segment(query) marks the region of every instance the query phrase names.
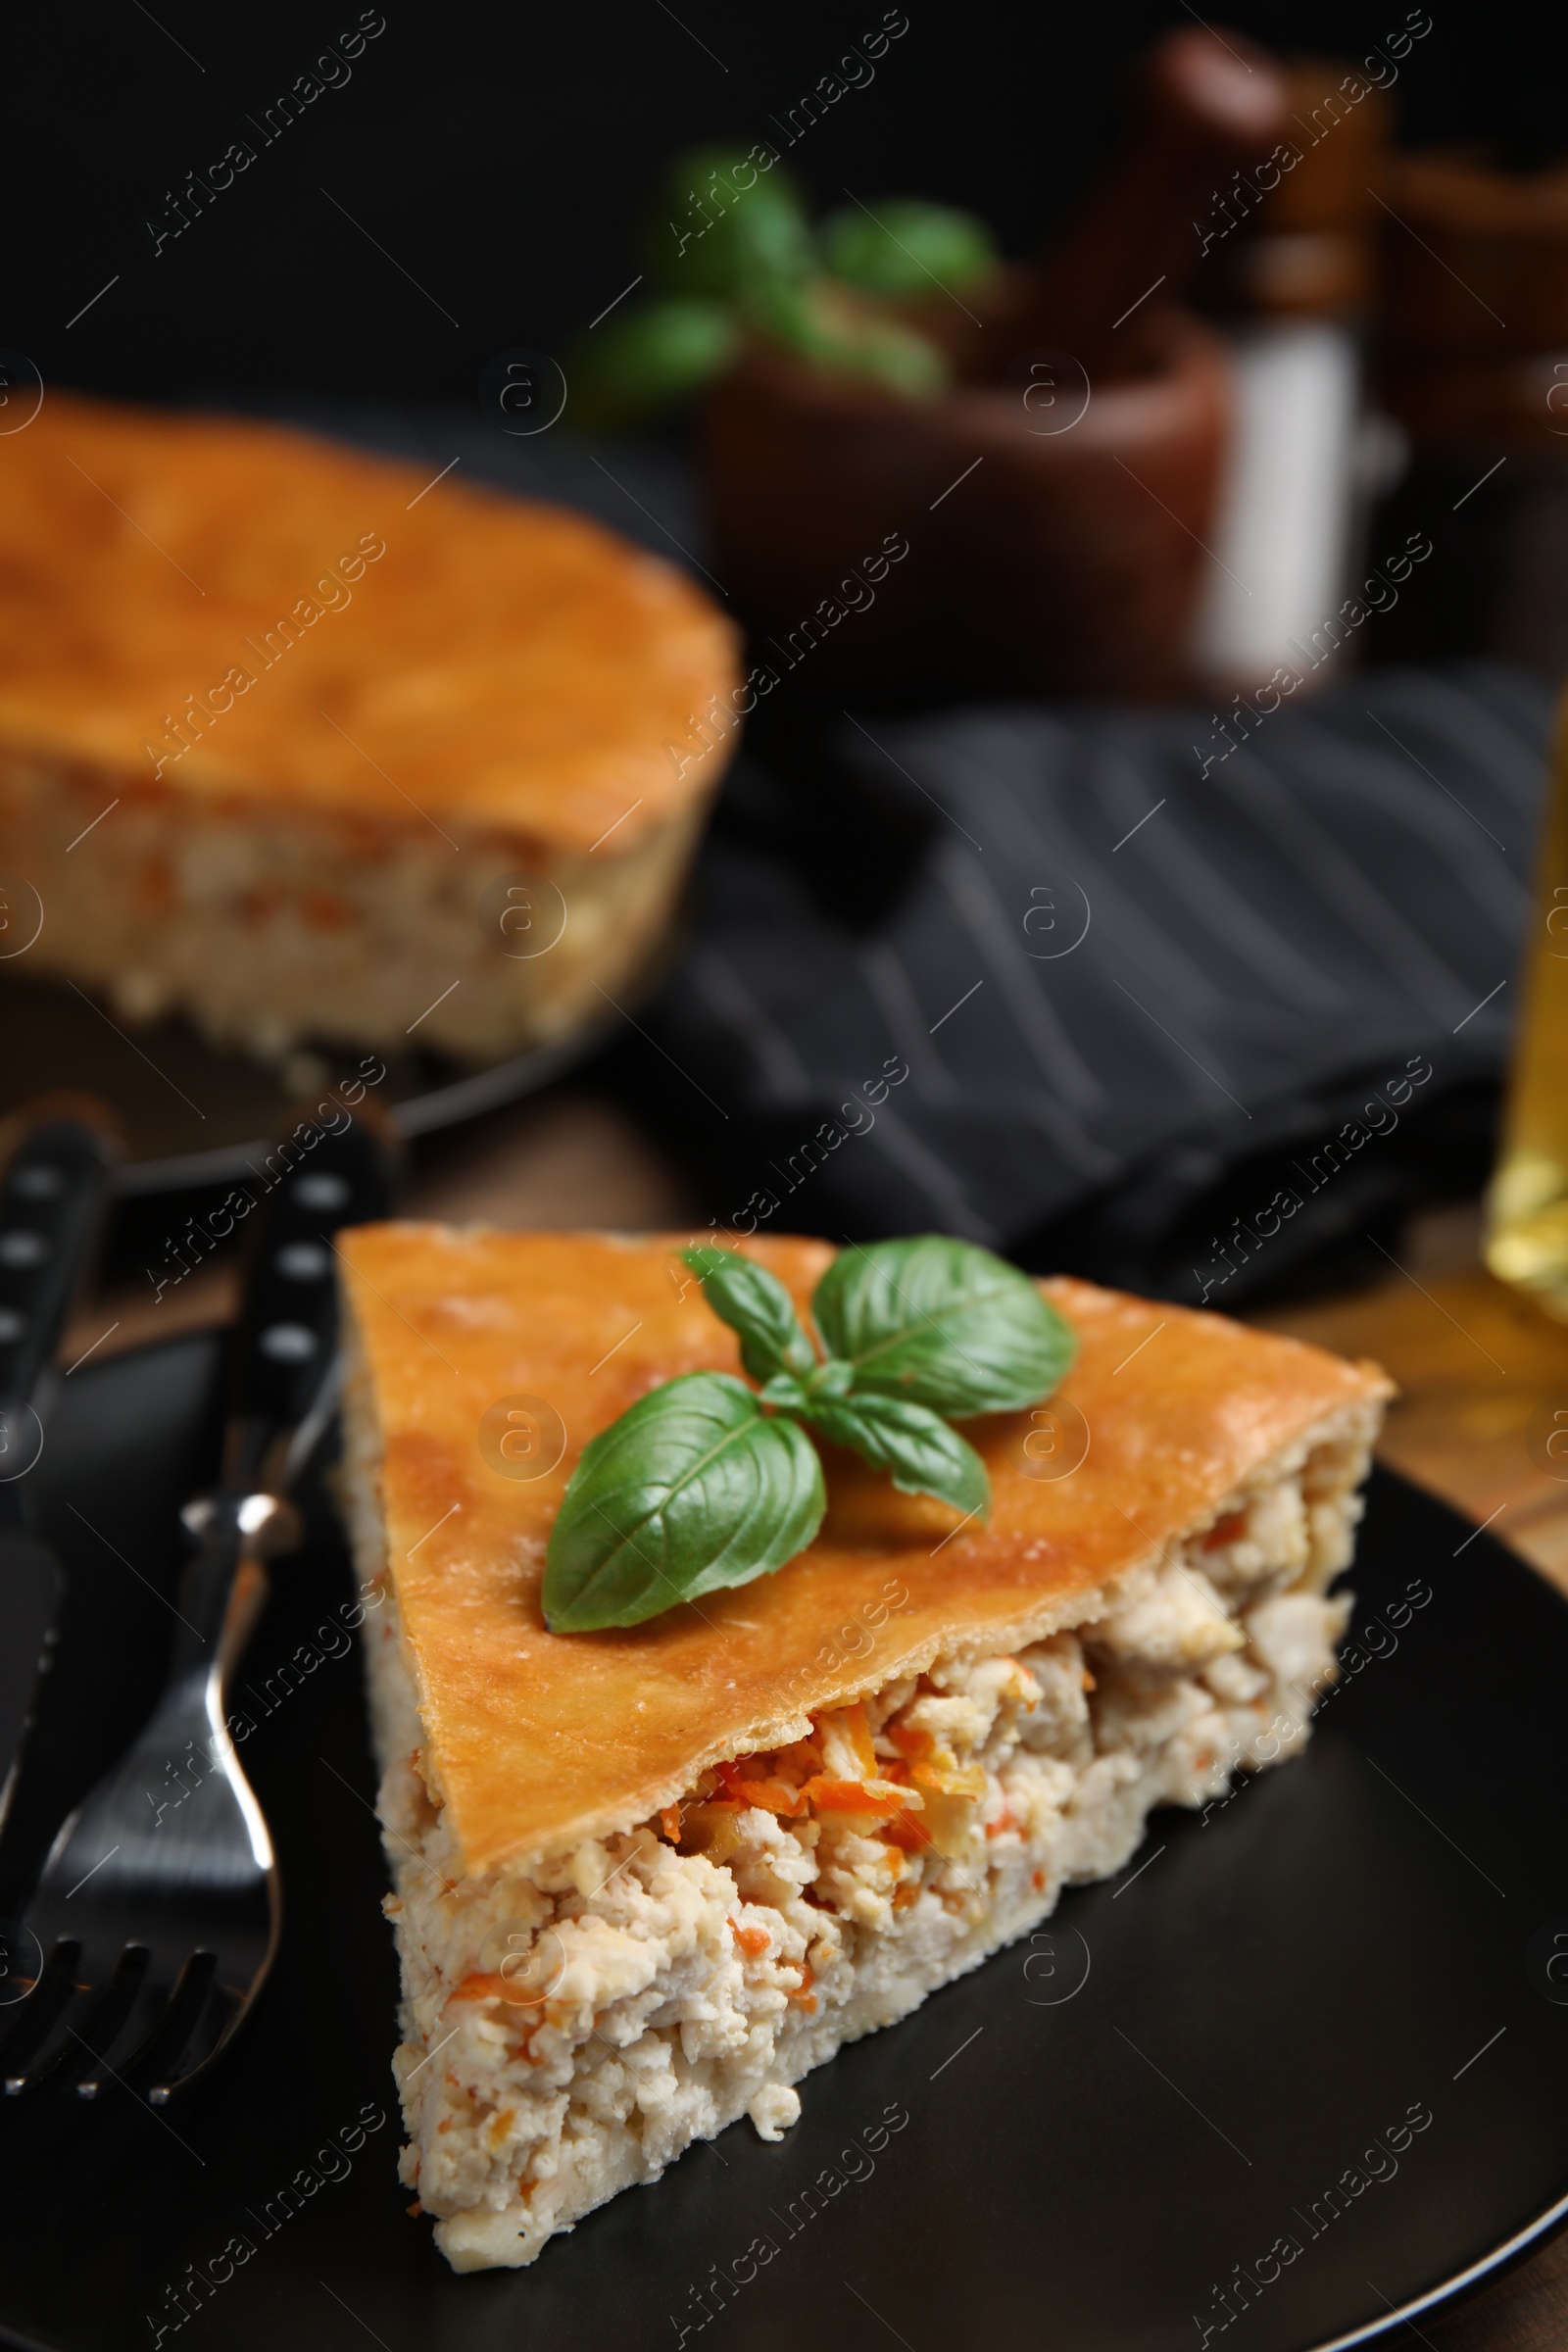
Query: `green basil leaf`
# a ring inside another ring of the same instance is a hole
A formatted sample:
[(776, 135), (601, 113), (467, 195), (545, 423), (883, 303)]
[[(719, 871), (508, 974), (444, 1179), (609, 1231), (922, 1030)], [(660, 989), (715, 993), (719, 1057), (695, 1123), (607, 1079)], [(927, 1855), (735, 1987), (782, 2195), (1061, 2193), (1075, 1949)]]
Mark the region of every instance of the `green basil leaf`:
[(813, 1299), (814, 1318), (829, 1350), (854, 1365), (854, 1393), (893, 1394), (954, 1416), (1020, 1409), (1047, 1397), (1064, 1375), (1077, 1351), (1075, 1334), (1023, 1273), (978, 1246), (943, 1237), (927, 1236), (843, 1250), (818, 1284)]
[(837, 276), (870, 293), (897, 298), (929, 298), (933, 281), (957, 290), (992, 271), (1000, 258), (987, 226), (972, 214), (917, 199), (882, 198), (868, 209), (847, 208), (831, 216), (820, 227), (819, 241), (827, 268)]
[(779, 1280), (760, 1264), (737, 1252), (709, 1244), (685, 1249), (680, 1255), (702, 1281), (705, 1299), (715, 1314), (740, 1335), (742, 1362), (753, 1378), (763, 1384), (782, 1371), (803, 1377), (816, 1368), (816, 1353), (799, 1319), (791, 1296)]
[(761, 175), (739, 144), (687, 149), (675, 157), (660, 189), (647, 225), (646, 263), (655, 281), (671, 293), (729, 297), (757, 282), (800, 280), (817, 267), (814, 241), (798, 186), (785, 168), (776, 164)]
[(792, 1420), (764, 1415), (755, 1393), (731, 1375), (697, 1373), (676, 1378), (645, 1396), (587, 1445), (572, 1475), (549, 1540), (542, 1605), (550, 1631), (564, 1633), (633, 1625), (686, 1600), (774, 1571), (811, 1543), (826, 1507), (820, 1458), (807, 1434)]
[(736, 307), (748, 324), (797, 358), (824, 370), (865, 374), (909, 399), (926, 399), (948, 388), (952, 371), (944, 355), (927, 336), (891, 318), (880, 317), (824, 276), (798, 280), (767, 276), (741, 289)]
[(988, 1511), (992, 1493), (986, 1465), (974, 1448), (933, 1410), (906, 1398), (864, 1393), (840, 1399), (822, 1397), (810, 1400), (807, 1409), (813, 1424), (834, 1443), (856, 1450), (872, 1467), (890, 1472), (894, 1485), (905, 1492), (934, 1495), (970, 1516)]
[(731, 306), (714, 299), (671, 297), (635, 306), (607, 322), (597, 337), (582, 337), (569, 362), (572, 427), (581, 432), (620, 429), (693, 396), (727, 368), (737, 354), (740, 333)]

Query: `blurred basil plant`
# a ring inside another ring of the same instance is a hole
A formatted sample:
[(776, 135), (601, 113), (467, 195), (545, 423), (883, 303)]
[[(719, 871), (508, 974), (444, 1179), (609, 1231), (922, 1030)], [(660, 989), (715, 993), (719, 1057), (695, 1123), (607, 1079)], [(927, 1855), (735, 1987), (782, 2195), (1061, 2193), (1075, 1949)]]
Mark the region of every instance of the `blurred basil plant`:
[(890, 198), (837, 212), (813, 231), (796, 182), (767, 148), (717, 145), (686, 151), (669, 168), (648, 223), (644, 243), (648, 295), (608, 318), (581, 340), (568, 370), (574, 422), (588, 430), (633, 425), (697, 395), (732, 367), (748, 340), (761, 338), (815, 368), (859, 375), (908, 399), (927, 399), (946, 389), (950, 368), (938, 346), (896, 315), (893, 305), (970, 285), (996, 267), (997, 253), (985, 224), (964, 212), (911, 198)]

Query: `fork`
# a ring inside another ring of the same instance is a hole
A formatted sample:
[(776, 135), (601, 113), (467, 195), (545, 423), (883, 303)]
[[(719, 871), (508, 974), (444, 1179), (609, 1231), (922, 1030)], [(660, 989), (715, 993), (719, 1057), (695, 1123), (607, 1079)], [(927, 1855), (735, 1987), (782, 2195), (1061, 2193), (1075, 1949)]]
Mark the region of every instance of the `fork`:
[(297, 1158), (257, 1205), (243, 1309), (232, 1351), (230, 1403), (219, 1488), (187, 1503), (181, 1516), (197, 1550), (182, 1582), (172, 1654), (160, 1699), (128, 1750), (60, 1828), (23, 1923), (39, 1946), (38, 1974), (0, 2054), (4, 2091), (14, 2096), (53, 2076), (89, 2100), (118, 2080), (161, 2104), (218, 2057), (255, 2000), (275, 1953), (282, 1920), (279, 1875), (270, 1832), (225, 1727), (225, 1687), (269, 1592), (267, 1560), (299, 1543), (300, 1519), (287, 1494), (336, 1406), (336, 1301), (331, 1235), (341, 1227), (385, 1213), (394, 1181), (391, 1149), (363, 1114), (300, 1147), (308, 1121), (291, 1128)]

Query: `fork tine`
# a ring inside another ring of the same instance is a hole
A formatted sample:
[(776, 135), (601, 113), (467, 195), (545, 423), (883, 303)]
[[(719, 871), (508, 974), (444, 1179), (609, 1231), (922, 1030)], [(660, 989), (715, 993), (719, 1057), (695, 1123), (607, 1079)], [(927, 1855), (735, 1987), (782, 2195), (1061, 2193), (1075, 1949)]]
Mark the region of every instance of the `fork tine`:
[[(151, 1954), (142, 1946), (127, 1945), (110, 1979), (82, 2027), (66, 2020), (71, 2042), (58, 2059), (61, 2086), (74, 2087), (79, 2097), (93, 2098), (113, 2076), (108, 2054), (124, 2038), (127, 2024), (138, 2010), (146, 2010), (149, 2024), (166, 2006), (169, 1988), (157, 1982)], [(41, 2055), (35, 2072), (40, 2078), (47, 2069), (47, 2062)], [(146, 2037), (147, 2023), (135, 2036), (138, 2041)]]
[(212, 1973), (211, 1956), (199, 1951), (188, 1956), (171, 1981), (167, 1967), (159, 1972), (156, 1984), (149, 1978), (141, 1998), (119, 2037), (119, 2055), (113, 2044), (105, 2047), (95, 2067), (78, 2083), (78, 2096), (97, 2097), (111, 2080), (119, 2080), (139, 2096), (148, 2095), (148, 2080), (160, 2081), (188, 2040), (203, 2009)]
[(75, 1967), (80, 1948), (74, 1941), (60, 1939), (46, 1957), (38, 1979), (11, 2032), (0, 2044), (0, 2069), (7, 2096), (18, 2096), (28, 2084), (34, 2056), (74, 1999), (76, 1991)]
[(6, 2091), (16, 2096), (57, 2077), (66, 2082), (74, 2082), (77, 2060), (88, 2063), (115, 2038), (146, 1969), (146, 1955), (138, 1947), (127, 1944), (91, 1984), (82, 1982), (80, 1961), (75, 1962), (75, 1999), (58, 2004), (41, 2033), (35, 2034), (24, 2061), (7, 2057)]
[(213, 1953), (199, 1949), (188, 1957), (180, 1972), (165, 2016), (156, 2033), (135, 2052), (134, 2069), (142, 2082), (163, 2083), (196, 2030), (214, 1989), (218, 1963)]
[(215, 1955), (197, 1952), (188, 1965), (189, 1992), (182, 1978), (183, 2016), (171, 2015), (169, 2035), (160, 2035), (158, 2049), (146, 2056), (140, 2070), (149, 2102), (159, 2107), (217, 2056), (239, 2024), (248, 2004), (248, 1994), (221, 1981)]

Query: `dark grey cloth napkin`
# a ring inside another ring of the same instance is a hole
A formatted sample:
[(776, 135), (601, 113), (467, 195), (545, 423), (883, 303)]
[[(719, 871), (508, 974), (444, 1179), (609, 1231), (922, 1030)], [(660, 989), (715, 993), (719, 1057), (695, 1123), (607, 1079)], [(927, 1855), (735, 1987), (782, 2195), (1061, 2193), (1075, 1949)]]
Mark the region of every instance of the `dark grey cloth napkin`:
[[(1010, 707), (807, 721), (800, 675), (755, 721), (702, 858), (690, 953), (606, 1070), (661, 1125), (722, 1224), (861, 1236), (933, 1227), (976, 1236), (1024, 1257), (1161, 1294), (1232, 1305), (1389, 1246), (1416, 1201), (1474, 1189), (1485, 1175), (1512, 1018), (1551, 699), (1536, 678), (1497, 666), (1364, 673), (1318, 700), (1222, 729), (1211, 713)], [(678, 437), (590, 446), (556, 432), (515, 439), (467, 407), (264, 400), (261, 412), (516, 492), (581, 507), (713, 587), (689, 454)]]
[(732, 776), (703, 859), (690, 953), (642, 1023), (659, 1054), (653, 1097), (711, 1182), (713, 1214), (731, 1229), (864, 1235), (933, 1227), (1217, 1305), (1265, 1290), (1351, 1228), (1377, 1236), (1401, 1204), (1478, 1180), (1513, 1016), (1550, 710), (1547, 691), (1525, 674), (1480, 663), (1448, 673), (1375, 672), (1223, 737), (1204, 714), (1007, 706), (899, 719), (850, 714), (816, 735), (749, 749)]

